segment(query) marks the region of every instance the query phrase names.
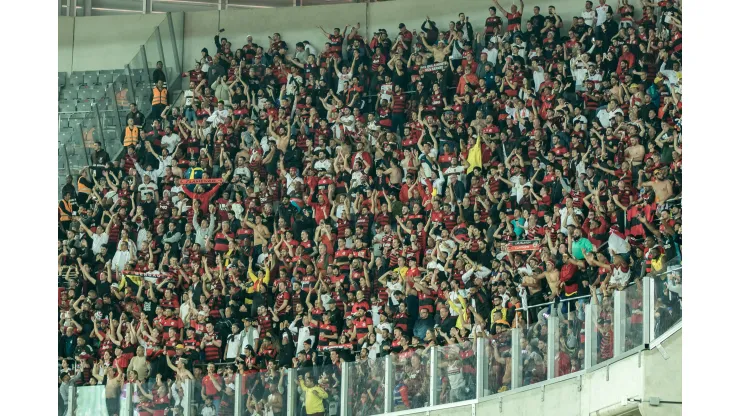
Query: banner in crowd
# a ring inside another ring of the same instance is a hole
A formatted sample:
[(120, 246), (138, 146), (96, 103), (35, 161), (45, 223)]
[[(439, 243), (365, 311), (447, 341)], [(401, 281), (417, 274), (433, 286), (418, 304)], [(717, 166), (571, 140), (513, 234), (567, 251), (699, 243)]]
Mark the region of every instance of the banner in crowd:
[(426, 65), (420, 66), (419, 68), (419, 72), (420, 74), (440, 71), (444, 69), (446, 63), (444, 62), (439, 62), (441, 63), (437, 63)]
[(512, 252), (533, 251), (539, 248), (539, 240), (519, 240), (517, 241), (513, 241), (507, 244), (506, 248), (508, 252)]
[(152, 283), (157, 283), (158, 279), (162, 278), (162, 279), (173, 276), (169, 273), (164, 273), (154, 270), (156, 271), (146, 272), (145, 273), (132, 271), (123, 271), (121, 281), (119, 284), (119, 291), (126, 287), (127, 284), (135, 285), (136, 286), (140, 286), (143, 281), (148, 281)]
[(209, 179), (181, 179), (180, 182), (181, 185), (196, 184), (214, 184), (223, 182), (223, 179), (219, 178), (211, 178)]

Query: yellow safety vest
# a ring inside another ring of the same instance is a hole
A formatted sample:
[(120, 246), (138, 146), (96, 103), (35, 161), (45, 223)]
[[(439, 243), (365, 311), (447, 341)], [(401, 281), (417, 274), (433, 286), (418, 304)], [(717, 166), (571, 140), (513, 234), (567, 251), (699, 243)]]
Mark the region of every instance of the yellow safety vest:
[(168, 89), (164, 88), (161, 90), (154, 86), (153, 91), (152, 105), (156, 105), (160, 104), (167, 105), (167, 90)]
[(91, 193), (91, 188), (88, 187), (88, 186), (81, 182), (81, 178), (79, 179), (78, 180), (78, 184), (77, 189), (78, 193), (82, 193), (89, 194)]
[(139, 128), (135, 126), (131, 127), (127, 126), (125, 130), (125, 134), (123, 146), (126, 147), (134, 145), (138, 142), (139, 136)]
[[(62, 207), (58, 207), (59, 212), (60, 216), (59, 220), (62, 221), (71, 221), (72, 217), (64, 212), (61, 208)], [(67, 201), (63, 199), (63, 200), (59, 201), (64, 205), (64, 207), (67, 211), (72, 212), (72, 207), (71, 202)]]

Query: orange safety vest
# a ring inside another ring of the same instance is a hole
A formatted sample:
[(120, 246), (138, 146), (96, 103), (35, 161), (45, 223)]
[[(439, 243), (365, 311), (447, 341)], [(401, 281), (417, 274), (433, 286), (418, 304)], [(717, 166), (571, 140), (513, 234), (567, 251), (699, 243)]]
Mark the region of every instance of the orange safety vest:
[(78, 181), (77, 192), (80, 193), (90, 194), (91, 192), (91, 188), (90, 188), (86, 185), (80, 181), (81, 177)]
[[(62, 221), (71, 221), (72, 217), (64, 212), (61, 208), (62, 207), (58, 207), (58, 209), (60, 216), (59, 220)], [(72, 207), (71, 202), (69, 202), (63, 199), (63, 200), (59, 201), (62, 202), (64, 206), (67, 211), (72, 212)]]
[(137, 144), (139, 137), (139, 128), (135, 126), (131, 127), (127, 126), (125, 130), (125, 134), (123, 146), (126, 147)]
[(164, 88), (161, 90), (154, 86), (153, 91), (152, 105), (156, 105), (160, 104), (167, 105), (167, 90), (168, 89)]

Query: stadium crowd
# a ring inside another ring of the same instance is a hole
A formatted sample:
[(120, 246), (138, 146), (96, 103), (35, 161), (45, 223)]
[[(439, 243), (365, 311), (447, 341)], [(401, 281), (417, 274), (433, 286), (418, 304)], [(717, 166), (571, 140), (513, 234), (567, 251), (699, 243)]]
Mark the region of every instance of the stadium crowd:
[[(244, 45), (218, 35), (186, 77), (190, 85), (178, 101), (161, 80), (152, 88), (152, 114), (141, 114), (133, 103), (122, 138), (127, 152), (116, 161), (96, 144), (90, 166), (64, 186), (58, 212), (60, 397), (67, 403), (66, 386), (104, 384), (109, 414), (117, 414), (122, 384), (131, 383), (138, 415), (182, 414), (183, 381), (194, 380), (198, 415), (233, 414), (235, 393), (244, 395), (248, 415), (286, 415), (286, 368), (298, 368), (301, 415), (329, 415), (338, 395), (342, 361), (359, 362), (352, 385), (352, 415), (383, 413), (383, 374), (375, 361), (391, 353), (397, 367), (393, 401), (395, 410), (429, 404), (429, 346), (443, 346), (440, 403), (475, 397), (475, 339), (489, 338), (490, 389), (504, 392), (511, 384), (510, 328), (522, 328), (524, 382), (529, 384), (546, 379), (547, 315), (562, 316), (557, 376), (583, 369), (583, 304), (602, 303), (598, 322), (600, 358), (610, 358), (613, 333), (609, 297), (681, 255), (681, 5), (677, 1), (643, 2), (641, 16), (627, 0), (587, 2), (581, 16), (560, 16), (555, 8), (534, 6), (530, 20), (522, 20), (523, 0), (507, 9), (494, 0), (486, 20), (473, 22), (462, 12), (456, 22), (434, 22), (429, 16), (419, 29), (402, 24), (363, 37), (364, 27), (341, 21), (327, 32), (324, 46), (275, 34), (267, 39), (247, 37)], [(680, 308), (681, 278), (660, 280), (661, 325), (669, 325)], [(640, 298), (635, 298), (632, 321), (640, 325)], [(237, 372), (245, 375), (242, 386), (234, 385)]]

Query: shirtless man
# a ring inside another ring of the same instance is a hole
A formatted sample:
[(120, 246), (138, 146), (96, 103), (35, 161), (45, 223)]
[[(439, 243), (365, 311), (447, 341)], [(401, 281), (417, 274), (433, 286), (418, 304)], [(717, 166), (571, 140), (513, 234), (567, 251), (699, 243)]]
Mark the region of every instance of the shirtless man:
[(453, 43), (453, 42), (445, 46), (445, 41), (440, 39), (435, 45), (429, 45), (425, 38), (422, 35), (421, 39), (425, 47), (430, 51), (431, 51), (435, 62), (436, 63), (444, 62), (446, 57), (450, 53)]
[(625, 157), (626, 161), (630, 162), (633, 168), (638, 168), (642, 166), (645, 153), (645, 147), (639, 143), (639, 138), (636, 136), (632, 136), (630, 139), (630, 144), (625, 150)]
[(175, 373), (178, 379), (182, 381), (190, 379), (191, 380), (195, 380), (195, 378), (191, 372), (185, 367), (187, 360), (183, 358), (179, 358), (177, 361), (177, 366), (173, 365), (168, 354), (166, 354), (166, 346), (165, 349), (165, 354), (168, 367)]
[(642, 182), (642, 176), (644, 172), (643, 170), (639, 170), (639, 176), (638, 187), (643, 186), (652, 188), (655, 193), (655, 200), (658, 205), (660, 205), (664, 203), (673, 196), (673, 190), (672, 181), (665, 178), (667, 168), (663, 168), (656, 171), (655, 172), (653, 180), (648, 182)]
[(400, 188), (403, 176), (403, 171), (398, 165), (398, 161), (394, 159), (390, 159), (391, 167), (381, 172), (384, 175), (389, 175), (389, 185), (396, 189)]
[[(120, 368), (116, 360), (116, 366), (107, 368), (107, 381), (105, 387), (105, 391), (106, 405), (109, 415), (114, 415), (119, 413), (119, 394), (121, 386), (123, 382), (123, 372)], [(103, 382), (104, 377), (98, 375), (98, 363), (95, 363), (92, 374), (98, 382)]]
[(255, 217), (255, 223), (248, 221), (245, 214), (244, 218), (242, 218), (242, 222), (250, 228), (254, 230), (254, 239), (253, 243), (255, 248), (259, 247), (261, 248), (260, 253), (263, 252), (262, 247), (267, 247), (269, 244), (270, 234), (269, 230), (262, 222), (262, 217)]
[(553, 299), (560, 294), (560, 273), (552, 260), (546, 261), (546, 263), (544, 272), (537, 274), (531, 278), (538, 282), (545, 277), (552, 293), (549, 299)]

